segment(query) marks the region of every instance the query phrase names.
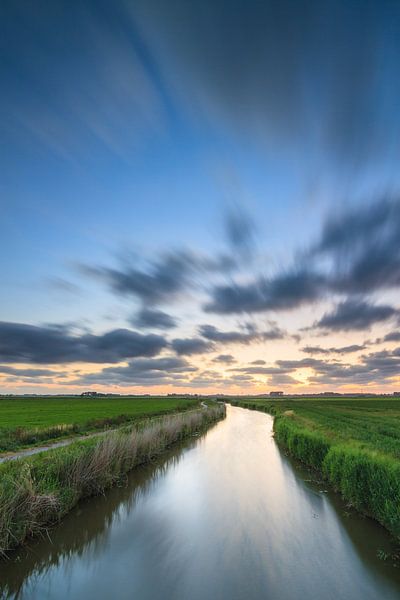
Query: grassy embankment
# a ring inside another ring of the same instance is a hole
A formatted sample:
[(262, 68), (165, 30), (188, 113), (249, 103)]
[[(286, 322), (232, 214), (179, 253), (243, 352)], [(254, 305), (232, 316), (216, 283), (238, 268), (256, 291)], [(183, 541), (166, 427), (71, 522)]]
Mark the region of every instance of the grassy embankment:
[(158, 416), (173, 412), (178, 412), (193, 408), (199, 404), (199, 400), (185, 397), (164, 398), (150, 397), (103, 397), (99, 398), (81, 397), (37, 397), (27, 398), (18, 397), (16, 398), (0, 398), (0, 452), (7, 452), (65, 437), (84, 434), (93, 431), (105, 429), (126, 423), (143, 419), (150, 416)]
[(0, 465), (0, 554), (5, 554), (7, 550), (21, 543), (28, 537), (40, 531), (46, 526), (58, 521), (83, 498), (101, 493), (106, 489), (123, 481), (125, 474), (137, 466), (153, 460), (173, 444), (195, 433), (203, 431), (208, 425), (224, 416), (225, 408), (222, 404), (217, 406), (164, 417), (149, 424), (146, 428), (139, 430), (133, 426), (128, 426), (97, 439), (93, 438), (74, 442), (69, 446), (50, 450), (41, 454)]
[(318, 471), (345, 499), (361, 512), (376, 519), (398, 538), (400, 537), (400, 398), (374, 398), (365, 399), (346, 398), (259, 400), (242, 400), (231, 403), (245, 407), (265, 411), (275, 416), (274, 425), (275, 438), (292, 456)]

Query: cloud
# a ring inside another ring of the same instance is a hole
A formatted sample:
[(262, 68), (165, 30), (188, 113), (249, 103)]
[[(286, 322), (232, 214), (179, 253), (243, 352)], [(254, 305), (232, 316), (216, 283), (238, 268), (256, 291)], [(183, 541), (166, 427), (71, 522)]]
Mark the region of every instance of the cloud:
[(300, 382), (288, 374), (282, 373), (276, 373), (278, 374), (273, 374), (268, 381), (268, 385), (271, 386), (284, 386), (289, 385), (291, 386), (300, 384), (298, 383)]
[(199, 333), (205, 338), (214, 342), (231, 343), (242, 343), (247, 344), (254, 340), (257, 335), (253, 332), (246, 332), (234, 331), (224, 332), (212, 325), (205, 324), (199, 327)]
[(354, 365), (345, 365), (341, 363), (323, 363), (318, 367), (315, 375), (309, 379), (311, 382), (317, 384), (328, 384), (341, 385), (348, 381), (354, 384), (366, 385), (374, 383), (380, 385), (388, 383), (393, 378), (398, 377), (400, 366), (400, 360), (398, 352), (381, 351), (362, 356), (360, 362)]
[(298, 253), (290, 269), (278, 271), (270, 277), (255, 273), (246, 283), (230, 281), (225, 284), (218, 284), (211, 287), (210, 296), (204, 307), (205, 312), (221, 314), (232, 314), (290, 310), (335, 296), (344, 296), (362, 298), (384, 289), (397, 289), (400, 285), (400, 247), (398, 243), (400, 236), (400, 202), (397, 198), (381, 199), (358, 208), (345, 211), (341, 215), (327, 218), (318, 241), (310, 246), (309, 249)]
[(217, 254), (213, 256), (209, 256), (182, 249), (178, 250), (161, 252), (156, 258), (149, 261), (137, 256), (133, 258), (128, 257), (120, 267), (94, 266), (83, 264), (78, 265), (78, 269), (82, 275), (92, 278), (106, 284), (111, 291), (118, 296), (135, 299), (142, 303), (145, 319), (150, 308), (156, 305), (175, 301), (181, 294), (204, 285), (204, 277), (219, 274), (228, 274), (238, 266), (234, 257), (228, 254)]
[(7, 362), (36, 363), (48, 364), (78, 362), (107, 363), (119, 362), (123, 359), (142, 356), (154, 356), (160, 353), (167, 345), (165, 338), (154, 334), (145, 335), (126, 329), (116, 329), (101, 335), (88, 334), (78, 335), (71, 335), (65, 327), (57, 328), (46, 326), (41, 327), (32, 325), (8, 322), (0, 322), (0, 360)]
[(329, 287), (334, 291), (350, 294), (361, 293), (369, 293), (382, 289), (397, 288), (400, 284), (400, 250), (398, 242), (400, 238), (400, 201), (396, 198), (379, 198), (373, 203), (369, 203), (361, 208), (349, 210), (338, 216), (327, 219), (319, 241), (312, 250), (313, 255), (326, 257), (330, 260), (332, 269)]
[(16, 368), (4, 365), (0, 365), (0, 374), (5, 374), (17, 377), (32, 378), (46, 377), (50, 377), (65, 376), (65, 373), (57, 371), (46, 369), (38, 369), (20, 368)]
[(230, 354), (220, 354), (213, 359), (212, 362), (227, 364), (232, 364), (236, 362), (236, 359)]
[(74, 381), (70, 382), (70, 385), (91, 385), (95, 384), (116, 385), (141, 385), (146, 386), (166, 384), (172, 383), (177, 385), (186, 380), (188, 374), (196, 372), (197, 368), (192, 366), (184, 359), (176, 357), (163, 357), (161, 358), (139, 358), (129, 362), (127, 366), (110, 367), (106, 367), (99, 373), (94, 373), (86, 374)]
[(207, 352), (213, 349), (213, 345), (212, 343), (201, 338), (177, 338), (172, 341), (171, 345), (174, 351), (179, 355), (185, 355), (202, 354)]
[(247, 331), (220, 331), (217, 327), (207, 324), (199, 326), (199, 333), (205, 338), (214, 342), (225, 343), (236, 343), (248, 345), (252, 342), (267, 340), (283, 339), (286, 333), (274, 324), (272, 325), (271, 329), (264, 331), (258, 331), (257, 328), (249, 327)]
[(362, 385), (366, 385), (374, 383), (378, 385), (389, 383), (392, 378), (398, 377), (400, 366), (400, 347), (390, 351), (386, 350), (379, 352), (362, 355), (357, 364), (348, 364), (335, 360), (326, 361), (321, 359), (308, 358), (297, 360), (277, 360), (274, 367), (269, 368), (277, 373), (289, 374), (294, 373), (299, 369), (310, 369), (313, 373), (308, 379), (309, 384), (322, 385), (329, 385), (340, 386), (349, 383)]
[(385, 334), (384, 341), (393, 342), (400, 342), (400, 332), (398, 331), (393, 331), (386, 335)]
[(81, 266), (81, 270), (84, 274), (104, 280), (112, 291), (119, 295), (137, 298), (147, 305), (154, 304), (173, 299), (178, 293), (184, 290), (195, 265), (193, 256), (186, 252), (167, 252), (154, 261), (140, 269), (128, 263), (120, 268), (97, 267)]
[(362, 345), (355, 344), (339, 347), (323, 348), (319, 346), (306, 346), (301, 348), (302, 352), (309, 354), (333, 354), (331, 353), (340, 354), (345, 354), (357, 352), (366, 349), (367, 344)]
[(171, 316), (163, 311), (145, 308), (142, 308), (139, 312), (132, 320), (132, 324), (137, 327), (142, 328), (149, 328), (170, 329), (176, 327), (177, 323), (175, 319)]
[(262, 359), (258, 359), (253, 361), (249, 364), (256, 365), (265, 365), (266, 363), (266, 361)]
[(314, 326), (336, 331), (363, 330), (369, 329), (372, 325), (382, 322), (399, 315), (399, 311), (388, 305), (373, 305), (365, 301), (348, 299), (338, 304), (333, 312), (327, 313)]
[(324, 276), (310, 271), (305, 268), (280, 274), (268, 279), (261, 277), (248, 284), (232, 284), (215, 286), (211, 291), (211, 299), (204, 307), (205, 312), (222, 314), (243, 313), (249, 313), (274, 310), (275, 311), (292, 309), (314, 301), (320, 298), (326, 284)]

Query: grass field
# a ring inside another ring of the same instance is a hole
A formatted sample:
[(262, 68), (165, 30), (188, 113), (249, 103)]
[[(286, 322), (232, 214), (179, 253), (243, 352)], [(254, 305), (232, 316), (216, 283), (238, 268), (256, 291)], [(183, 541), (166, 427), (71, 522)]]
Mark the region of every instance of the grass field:
[(274, 427), (276, 441), (288, 450), (291, 455), (317, 470), (352, 504), (361, 511), (375, 518), (400, 538), (400, 398), (375, 397), (358, 399), (343, 398), (303, 399), (242, 399), (231, 403), (267, 412), (275, 416)]
[(160, 415), (176, 411), (181, 411), (197, 406), (199, 402), (197, 399), (181, 397), (166, 398), (158, 397), (102, 397), (98, 398), (82, 397), (44, 397), (20, 398), (0, 398), (0, 451), (7, 451), (67, 435), (84, 433), (91, 430), (99, 429), (151, 416)]

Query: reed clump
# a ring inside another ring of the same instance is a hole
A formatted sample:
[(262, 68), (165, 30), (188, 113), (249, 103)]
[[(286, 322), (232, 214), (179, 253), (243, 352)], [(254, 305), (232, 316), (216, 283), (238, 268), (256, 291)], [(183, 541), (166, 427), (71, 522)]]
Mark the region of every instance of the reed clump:
[(102, 493), (108, 488), (123, 481), (125, 474), (137, 466), (153, 460), (173, 444), (191, 435), (205, 430), (208, 425), (222, 418), (225, 414), (225, 405), (219, 405), (214, 407), (165, 417), (141, 429), (131, 427), (96, 438), (75, 442), (66, 447), (54, 449), (28, 458), (8, 462), (0, 465), (0, 554), (5, 555), (8, 550), (20, 544), (28, 537), (36, 534), (49, 525), (58, 521), (83, 498)]

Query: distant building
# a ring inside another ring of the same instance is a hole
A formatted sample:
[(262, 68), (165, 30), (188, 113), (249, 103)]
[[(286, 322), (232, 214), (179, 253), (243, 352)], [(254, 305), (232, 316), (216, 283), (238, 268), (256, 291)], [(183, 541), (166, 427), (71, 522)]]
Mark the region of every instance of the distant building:
[(277, 397), (279, 396), (283, 396), (284, 394), (284, 392), (282, 391), (272, 391), (268, 394), (271, 396)]
[(87, 391), (82, 393), (81, 392), (81, 396), (87, 397), (91, 397), (106, 396), (106, 394), (97, 392), (95, 391)]

